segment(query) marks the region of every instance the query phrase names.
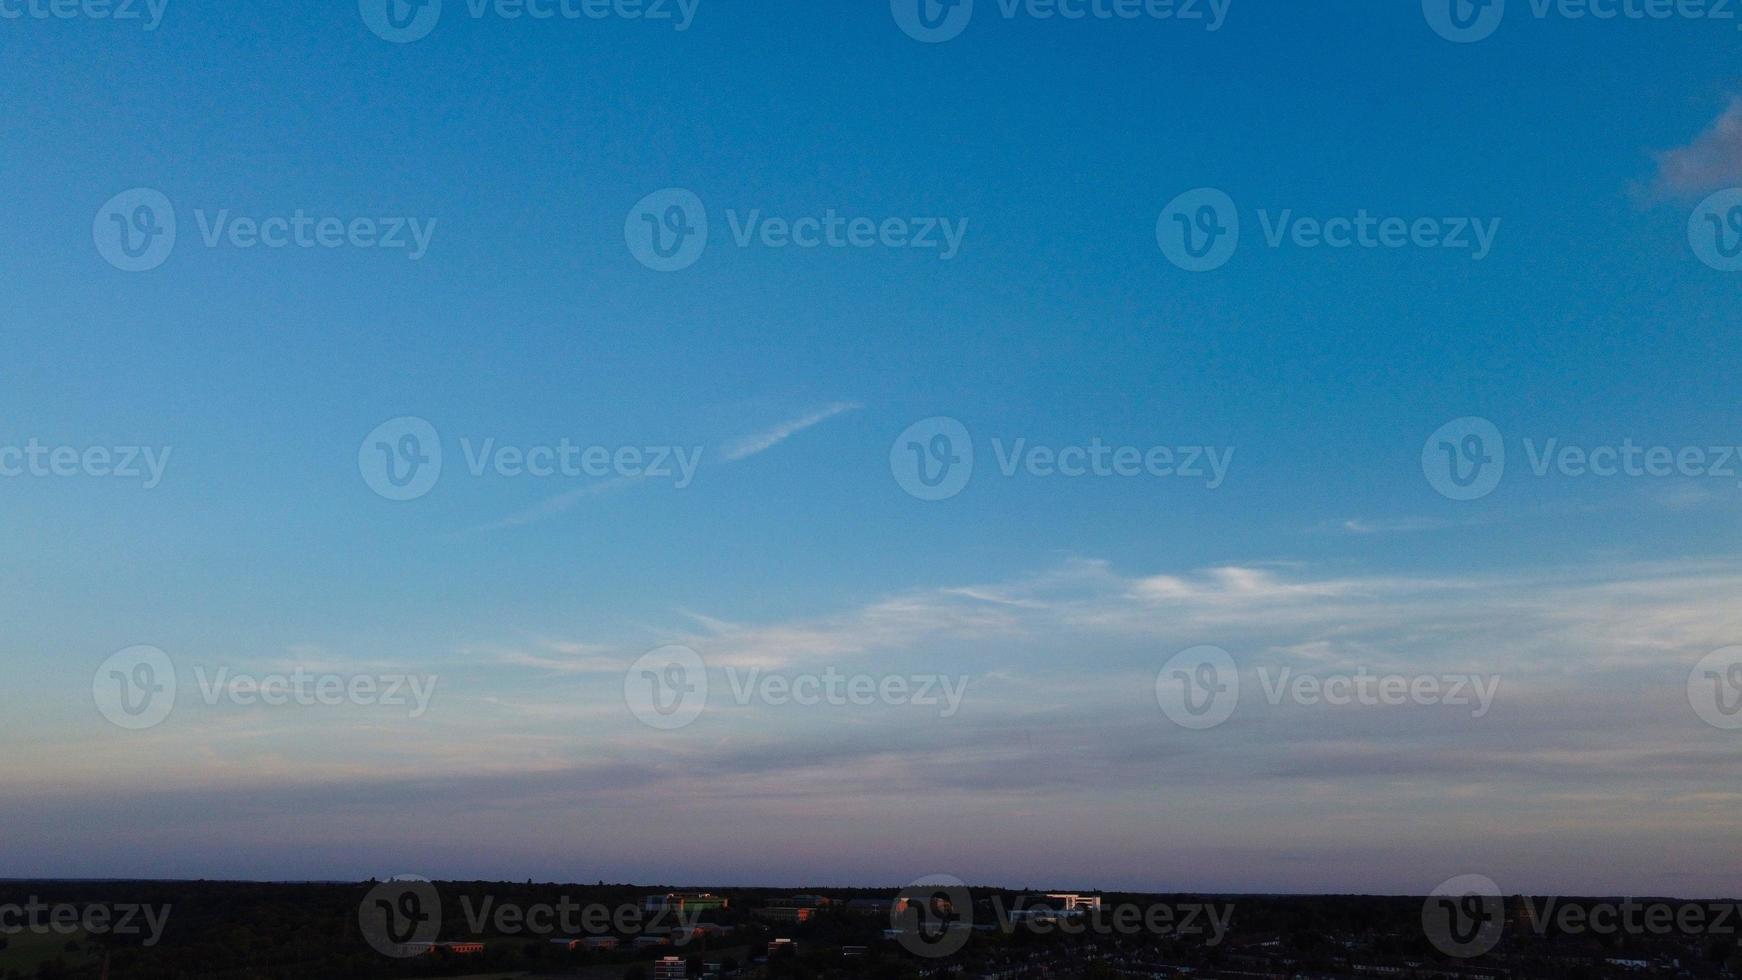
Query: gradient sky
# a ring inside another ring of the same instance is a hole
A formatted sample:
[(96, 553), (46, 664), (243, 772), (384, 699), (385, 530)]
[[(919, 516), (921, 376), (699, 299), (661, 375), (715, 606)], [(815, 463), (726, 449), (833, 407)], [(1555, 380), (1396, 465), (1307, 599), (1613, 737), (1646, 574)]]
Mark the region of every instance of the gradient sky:
[[(1019, 886), (1424, 893), (1452, 874), (1485, 873), (1511, 891), (1736, 896), (1742, 735), (1701, 723), (1684, 688), (1697, 660), (1741, 641), (1738, 480), (1531, 477), (1521, 442), (1737, 446), (1741, 278), (1698, 261), (1685, 231), (1696, 202), (1742, 180), (1737, 23), (1540, 20), (1519, 0), (1492, 39), (1453, 45), (1430, 30), (1418, 3), (1237, 1), (1218, 32), (1181, 22), (1007, 19), (985, 0), (960, 38), (922, 45), (900, 31), (888, 5), (704, 0), (688, 31), (637, 21), (473, 19), (453, 0), (433, 34), (401, 46), (372, 34), (354, 2), (172, 0), (158, 30), (104, 20), (0, 19), (0, 167), (9, 204), (0, 228), (0, 445), (173, 446), (162, 486), (90, 477), (1, 479), (0, 876), (449, 877), (885, 885), (937, 873)], [(1155, 673), (1180, 649), (1222, 646), (1247, 670), (1498, 673), (1506, 686), (1485, 718), (1447, 706), (1253, 706), (1211, 732), (1175, 727), (1156, 706)], [(652, 731), (624, 707), (624, 669), (668, 642), (693, 646), (711, 667), (969, 677), (963, 710), (715, 705), (683, 731)], [(195, 667), (266, 673), (299, 665), (322, 672), (439, 674), (430, 712), (187, 703)], [(459, 442), (704, 447), (695, 483), (470, 477)], [(1237, 448), (1228, 481), (1000, 477), (990, 440)], [(1499, 217), (1494, 253), (1265, 248), (1257, 210), (1326, 216)], [(194, 211), (248, 215), (414, 216), (439, 222), (430, 252), (203, 248)], [(726, 214), (822, 215), (967, 219), (962, 252), (736, 248)], [(170, 719), (142, 733), (111, 726), (92, 704), (92, 675), (107, 656), (140, 643), (167, 651), (185, 688)], [(1436, 494), (1419, 461), (1428, 434), (1465, 415), (1492, 419), (1517, 457), (1498, 491), (1471, 503)], [(447, 470), (427, 497), (395, 503), (370, 492), (356, 461), (365, 434), (400, 415), (425, 418), (442, 433)], [(1246, 237), (1226, 268), (1191, 275), (1157, 248), (1156, 217), (1177, 194), (1208, 185), (1239, 202)], [(664, 275), (638, 264), (623, 240), (630, 208), (662, 187), (689, 188), (710, 208), (711, 245), (694, 267)], [(961, 420), (981, 455), (972, 484), (947, 502), (916, 501), (891, 476), (890, 443), (931, 415)], [(141, 186), (175, 203), (181, 238), (162, 268), (133, 275), (102, 261), (91, 228), (105, 200)]]

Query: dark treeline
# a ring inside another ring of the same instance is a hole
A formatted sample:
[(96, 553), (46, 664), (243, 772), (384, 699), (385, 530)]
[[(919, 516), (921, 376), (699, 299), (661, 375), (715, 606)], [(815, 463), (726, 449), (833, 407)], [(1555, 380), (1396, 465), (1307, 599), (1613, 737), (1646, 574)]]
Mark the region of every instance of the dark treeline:
[[(482, 942), (483, 952), (460, 955), (440, 950), (403, 959), (373, 949), (359, 922), (359, 909), (375, 883), (283, 884), (216, 882), (6, 882), (0, 888), (0, 980), (95, 980), (105, 974), (118, 980), (357, 980), (473, 975), (600, 980), (652, 980), (652, 961), (671, 954), (684, 958), (688, 980), (984, 980), (1153, 980), (1160, 977), (1306, 978), (1389, 977), (1593, 980), (1608, 977), (1734, 978), (1742, 968), (1734, 931), (1708, 934), (1567, 931), (1556, 927), (1567, 909), (1598, 905), (1597, 900), (1508, 900), (1506, 934), (1494, 951), (1472, 961), (1446, 957), (1422, 933), (1423, 899), (1404, 897), (1101, 894), (1105, 911), (1061, 925), (1013, 922), (1011, 913), (1036, 899), (1030, 892), (974, 887), (971, 906), (948, 911), (966, 937), (962, 948), (946, 957), (924, 957), (888, 935), (896, 889), (815, 889), (805, 922), (769, 920), (768, 910), (794, 905), (794, 890), (653, 885), (472, 882), (439, 882), (439, 942)], [(643, 912), (644, 897), (670, 891), (713, 891), (731, 903), (680, 919)], [(62, 917), (102, 908), (115, 919), (139, 907), (168, 912), (156, 942), (148, 944), (147, 917), (136, 913), (121, 934), (87, 930)], [(1166, 907), (1168, 928), (1120, 929), (1114, 910)], [(699, 923), (719, 928), (678, 945), (635, 946), (637, 937), (666, 936), (672, 926)], [(571, 910), (571, 923), (523, 920), (525, 910), (566, 906), (605, 910), (588, 920)], [(618, 949), (569, 949), (552, 939), (614, 936)], [(793, 939), (795, 952), (769, 956), (771, 941)], [(1645, 967), (1617, 968), (1616, 959), (1649, 961)]]

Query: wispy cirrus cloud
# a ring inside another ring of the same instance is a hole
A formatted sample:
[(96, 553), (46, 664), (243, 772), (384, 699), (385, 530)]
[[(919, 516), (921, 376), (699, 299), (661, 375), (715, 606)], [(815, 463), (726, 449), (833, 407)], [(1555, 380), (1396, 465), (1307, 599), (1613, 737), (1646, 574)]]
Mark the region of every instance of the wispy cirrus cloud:
[(1368, 537), (1419, 534), (1487, 526), (1495, 523), (1497, 519), (1491, 515), (1466, 516), (1454, 518), (1413, 516), (1375, 517), (1356, 516), (1327, 520), (1304, 528), (1302, 533), (1342, 535), (1358, 537)]
[[(586, 500), (643, 482), (645, 477), (620, 476), (599, 482), (588, 483), (545, 499), (501, 518), (465, 529), (461, 534), (506, 530), (534, 524), (562, 515)], [(728, 443), (721, 454), (725, 463), (737, 462), (768, 451), (796, 434), (842, 414), (862, 408), (861, 403), (837, 402), (762, 430), (742, 436)], [(702, 458), (698, 451), (697, 462)]]
[(1332, 532), (1356, 535), (1373, 535), (1411, 533), (1438, 530), (1452, 526), (1450, 522), (1442, 519), (1425, 517), (1379, 518), (1361, 518), (1357, 517), (1327, 522), (1311, 529), (1318, 532)]
[(757, 455), (770, 449), (796, 434), (844, 413), (863, 408), (859, 403), (837, 402), (755, 433), (743, 437), (729, 444), (723, 454), (726, 461), (735, 462)]
[(499, 519), (467, 529), (466, 533), (492, 531), (520, 527), (554, 517), (566, 512), (584, 500), (603, 494), (623, 489), (638, 481), (635, 477), (616, 477), (602, 482), (586, 484), (577, 488), (549, 498)]
[(685, 625), (577, 649), (595, 664), (626, 663), (653, 644), (676, 643), (696, 648), (713, 667), (780, 669), (866, 658), (980, 664), (1021, 672), (1094, 650), (1101, 670), (1121, 670), (1160, 652), (1206, 642), (1301, 666), (1347, 663), (1506, 667), (1510, 671), (1627, 670), (1650, 666), (1742, 637), (1742, 610), (1731, 599), (1742, 586), (1742, 566), (1705, 563), (1587, 566), (1514, 575), (1328, 575), (1286, 565), (1232, 564), (1191, 571), (1125, 575), (1103, 560), (1076, 559), (1040, 574), (1002, 581), (907, 590), (818, 615), (758, 622), (680, 609)]
[(1703, 193), (1742, 183), (1742, 97), (1732, 97), (1727, 107), (1703, 132), (1687, 145), (1655, 154), (1659, 169), (1652, 189), (1660, 196), (1680, 196)]
[[(1375, 887), (1339, 856), (1358, 847), (1375, 865), (1399, 869), (1382, 886), (1418, 889), (1472, 862), (1508, 868), (1538, 889), (1722, 892), (1734, 886), (1733, 735), (1701, 725), (1688, 704), (1688, 672), (1703, 653), (1742, 637), (1742, 565), (1732, 561), (1591, 564), (1497, 573), (1352, 572), (1278, 563), (1230, 563), (1197, 570), (1122, 570), (1099, 559), (993, 581), (921, 586), (797, 617), (759, 618), (682, 612), (677, 626), (607, 643), (558, 640), (529, 633), (499, 646), (464, 648), (474, 665), (422, 720), (369, 712), (214, 712), (196, 702), (150, 739), (74, 736), (42, 767), (39, 753), (0, 758), (0, 781), (33, 789), (0, 802), (0, 818), (49, 840), (71, 819), (149, 829), (157, 853), (210, 854), (212, 833), (228, 834), (245, 854), (261, 830), (262, 800), (407, 850), (405, 861), (458, 840), (515, 839), (526, 849), (483, 850), (481, 861), (548, 861), (575, 848), (558, 817), (583, 807), (627, 841), (660, 840), (634, 854), (647, 861), (702, 806), (715, 826), (769, 847), (819, 819), (855, 826), (868, 854), (903, 844), (882, 842), (887, 800), (923, 797), (988, 815), (970, 830), (945, 832), (955, 856), (978, 855), (996, 873), (1015, 873), (975, 847), (988, 831), (1015, 839), (1093, 811), (1106, 817), (1094, 848), (1060, 867), (1118, 875), (1126, 864), (1187, 875), (1228, 889), (1276, 881), (1274, 855), (1253, 855), (1251, 841), (1288, 836), (1290, 858), (1311, 859), (1298, 888)], [(913, 708), (734, 705), (727, 668), (817, 672), (830, 666), (877, 676), (944, 671), (971, 679), (961, 713), (946, 720)], [(1320, 675), (1360, 670), (1413, 676), (1469, 672), (1501, 678), (1493, 712), (1475, 719), (1465, 707), (1337, 706), (1269, 702), (1260, 670)], [(657, 740), (622, 705), (622, 667), (655, 642), (684, 642), (700, 651), (715, 677), (710, 712), (694, 727)], [(1225, 726), (1188, 738), (1162, 716), (1153, 692), (1157, 671), (1173, 652), (1212, 642), (1229, 650), (1244, 673), (1240, 712)], [(1166, 870), (1142, 864), (1153, 845), (1153, 807), (1157, 798), (1175, 801), (1170, 834), (1205, 856)], [(408, 845), (404, 814), (456, 801), (486, 801)], [(1542, 855), (1570, 836), (1614, 857), (1572, 870)], [(1494, 828), (1493, 813), (1527, 808), (1533, 818)]]
[(620, 673), (628, 663), (628, 659), (614, 653), (612, 647), (596, 644), (546, 640), (541, 640), (530, 650), (520, 647), (503, 647), (467, 648), (460, 651), (464, 655), (506, 666), (531, 668), (557, 674)]

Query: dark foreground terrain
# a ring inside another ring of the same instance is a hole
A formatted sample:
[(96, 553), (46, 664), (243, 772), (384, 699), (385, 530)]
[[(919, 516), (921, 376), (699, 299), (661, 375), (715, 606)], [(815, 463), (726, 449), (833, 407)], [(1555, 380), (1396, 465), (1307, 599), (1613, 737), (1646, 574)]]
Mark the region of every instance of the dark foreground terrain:
[(335, 978), (506, 977), (606, 980), (947, 980), (1304, 978), (1464, 978), (1480, 980), (1742, 976), (1737, 902), (1509, 897), (1491, 902), (1361, 896), (1063, 895), (980, 887), (790, 891), (765, 889), (487, 882), (276, 884), (211, 882), (5, 881), (0, 890), (0, 980)]

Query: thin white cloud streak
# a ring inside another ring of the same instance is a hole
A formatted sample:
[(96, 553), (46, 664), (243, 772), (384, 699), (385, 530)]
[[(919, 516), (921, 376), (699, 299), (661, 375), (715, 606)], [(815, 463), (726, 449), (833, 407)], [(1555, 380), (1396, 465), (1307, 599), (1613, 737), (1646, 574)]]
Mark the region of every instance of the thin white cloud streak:
[(502, 666), (531, 668), (557, 674), (613, 674), (622, 672), (631, 661), (616, 654), (610, 647), (594, 644), (541, 641), (535, 653), (518, 648), (496, 647), (465, 650), (461, 652)]
[[(589, 484), (552, 497), (500, 519), (466, 529), (461, 534), (497, 531), (521, 527), (562, 515), (584, 500), (639, 482), (641, 478), (618, 477), (599, 483)], [(728, 445), (723, 454), (725, 462), (737, 462), (765, 452), (798, 433), (844, 413), (862, 408), (858, 403), (838, 402), (808, 414), (783, 422), (776, 426), (738, 439)]]
[(588, 484), (552, 497), (495, 521), (472, 527), (460, 533), (465, 534), (495, 531), (524, 526), (565, 513), (583, 500), (626, 487), (640, 478), (616, 477), (606, 481)]
[(839, 402), (784, 422), (765, 430), (740, 438), (726, 447), (724, 457), (727, 462), (737, 462), (767, 451), (796, 434), (844, 413), (862, 408), (859, 403)]
[(1439, 530), (1454, 526), (1451, 522), (1439, 518), (1410, 517), (1406, 518), (1385, 518), (1381, 519), (1353, 518), (1330, 522), (1317, 526), (1314, 531), (1331, 531), (1364, 536), (1370, 535), (1412, 533)]

